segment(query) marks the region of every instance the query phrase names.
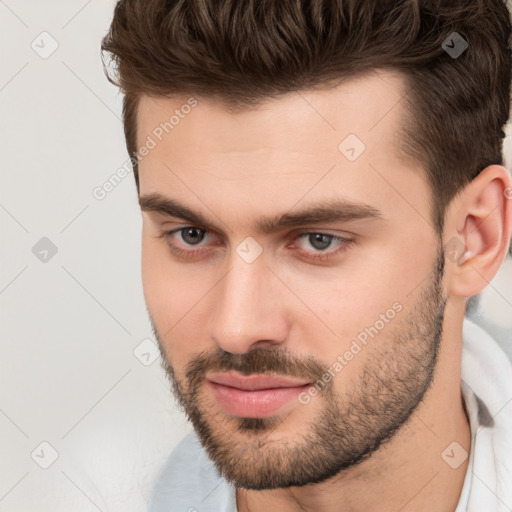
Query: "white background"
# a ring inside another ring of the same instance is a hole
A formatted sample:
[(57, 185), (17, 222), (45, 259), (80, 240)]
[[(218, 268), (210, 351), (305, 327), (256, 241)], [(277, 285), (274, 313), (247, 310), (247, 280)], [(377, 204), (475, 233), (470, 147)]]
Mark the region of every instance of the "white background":
[[(1, 70), (0, 75), (0, 165), (2, 180), (0, 191), (1, 252), (0, 277), (0, 512), (144, 511), (151, 484), (165, 457), (190, 428), (175, 407), (158, 359), (147, 367), (133, 354), (144, 339), (141, 353), (150, 354), (152, 334), (144, 303), (140, 275), (140, 218), (134, 182), (131, 174), (101, 201), (93, 198), (92, 189), (103, 184), (127, 159), (121, 120), (121, 97), (104, 76), (100, 57), (100, 42), (109, 27), (114, 3), (110, 0), (0, 1)], [(512, 328), (510, 272), (490, 286), (482, 304), (499, 325)], [(49, 238), (59, 251), (44, 263), (31, 250), (43, 237)], [(50, 50), (54, 40), (59, 46), (47, 59), (39, 55)], [(50, 463), (55, 450), (59, 458), (45, 470), (41, 466)]]
[[(143, 298), (140, 274), (140, 215), (132, 173), (101, 201), (94, 198), (91, 190), (105, 182), (127, 160), (121, 118), (121, 97), (104, 76), (100, 57), (100, 42), (109, 27), (114, 3), (110, 1), (0, 1), (1, 64), (0, 79), (0, 166), (2, 179), (0, 193), (1, 252), (0, 277), (0, 512), (143, 511), (155, 472), (186, 431), (186, 421), (178, 414), (158, 360), (146, 367), (133, 354), (134, 349), (152, 334)], [(31, 251), (40, 238), (48, 237), (59, 251), (44, 264)], [(58, 50), (43, 60), (30, 46), (35, 39), (41, 50), (51, 48), (51, 40), (38, 37), (45, 30), (58, 42)], [(45, 463), (53, 452), (44, 446), (32, 453), (45, 440), (60, 454), (48, 469), (42, 469), (36, 461)]]

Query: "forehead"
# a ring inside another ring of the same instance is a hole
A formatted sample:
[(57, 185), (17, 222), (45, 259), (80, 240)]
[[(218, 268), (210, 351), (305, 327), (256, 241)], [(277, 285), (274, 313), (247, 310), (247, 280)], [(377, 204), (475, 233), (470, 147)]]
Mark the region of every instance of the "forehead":
[[(305, 91), (294, 91), (266, 100), (254, 107), (241, 107), (235, 110), (222, 102), (213, 98), (195, 97), (197, 105), (189, 109), (191, 95), (177, 95), (170, 97), (150, 97), (142, 94), (139, 104), (137, 117), (138, 131), (138, 146), (144, 142), (143, 136), (155, 130), (160, 123), (172, 122), (172, 137), (177, 141), (181, 133), (191, 142), (200, 142), (204, 149), (211, 147), (226, 150), (249, 151), (264, 143), (273, 142), (284, 148), (302, 147), (302, 143), (316, 136), (324, 142), (321, 149), (332, 149), (332, 144), (345, 134), (354, 133), (366, 142), (371, 143), (385, 135), (392, 136), (401, 126), (405, 118), (401, 100), (407, 92), (404, 79), (399, 72), (388, 70), (375, 70), (364, 75), (342, 80), (339, 86), (321, 86)], [(187, 117), (194, 120), (193, 130), (184, 130), (183, 125), (190, 125), (192, 121), (184, 122)], [(292, 126), (294, 138), (286, 136)], [(230, 140), (224, 139), (227, 131)]]
[[(222, 197), (226, 215), (235, 208), (238, 212), (250, 214), (247, 205), (260, 201), (259, 206), (268, 209), (281, 204), (285, 210), (307, 195), (309, 199), (338, 196), (354, 202), (364, 200), (382, 210), (385, 203), (395, 208), (400, 200), (400, 187), (405, 183), (408, 190), (402, 192), (422, 196), (425, 204), (417, 206), (428, 209), (427, 188), (424, 175), (418, 163), (406, 158), (400, 150), (401, 132), (405, 119), (403, 97), (407, 92), (403, 77), (396, 72), (380, 71), (341, 82), (338, 86), (289, 93), (267, 101), (253, 108), (231, 111), (218, 101), (198, 97), (184, 96), (165, 98), (141, 97), (138, 113), (138, 148), (146, 145), (151, 148), (139, 163), (140, 194), (159, 193), (176, 197), (187, 197), (189, 205), (204, 209), (199, 198), (209, 197), (214, 204), (216, 195)], [(215, 208), (221, 216), (222, 206), (216, 203)]]

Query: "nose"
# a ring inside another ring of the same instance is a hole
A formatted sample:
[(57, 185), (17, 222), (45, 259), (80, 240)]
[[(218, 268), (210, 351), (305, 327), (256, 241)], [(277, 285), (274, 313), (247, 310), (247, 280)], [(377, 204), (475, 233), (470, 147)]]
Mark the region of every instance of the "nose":
[(216, 287), (211, 299), (214, 305), (208, 321), (207, 330), (210, 337), (219, 347), (231, 353), (244, 353), (252, 348), (259, 347), (280, 345), (287, 339), (290, 326), (287, 312), (284, 286), (266, 265), (262, 256), (251, 263), (247, 263), (234, 252), (229, 270)]

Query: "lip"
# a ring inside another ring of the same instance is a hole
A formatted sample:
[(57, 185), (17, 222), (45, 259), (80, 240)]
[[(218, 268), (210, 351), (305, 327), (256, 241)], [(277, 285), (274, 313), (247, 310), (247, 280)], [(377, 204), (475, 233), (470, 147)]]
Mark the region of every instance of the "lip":
[(228, 373), (218, 373), (207, 376), (207, 380), (222, 385), (248, 391), (253, 391), (276, 388), (288, 388), (302, 386), (311, 382), (297, 379), (292, 379), (285, 377), (262, 375), (256, 374), (245, 376), (234, 373), (236, 372), (230, 372)]
[(232, 372), (207, 375), (206, 382), (216, 401), (227, 413), (237, 417), (254, 418), (271, 416), (277, 413), (287, 404), (313, 384), (307, 381), (276, 376), (258, 375), (243, 376)]

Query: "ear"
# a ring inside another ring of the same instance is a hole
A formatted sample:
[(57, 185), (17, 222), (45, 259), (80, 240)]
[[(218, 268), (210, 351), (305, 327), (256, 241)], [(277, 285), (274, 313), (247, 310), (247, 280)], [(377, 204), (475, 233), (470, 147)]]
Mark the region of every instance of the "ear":
[(450, 296), (469, 297), (477, 294), (485, 288), (495, 276), (504, 260), (509, 249), (512, 229), (512, 178), (504, 166), (492, 165), (486, 168), (455, 197), (447, 210), (445, 217), (445, 229), (443, 235), (443, 244), (445, 248), (445, 270), (447, 291)]

